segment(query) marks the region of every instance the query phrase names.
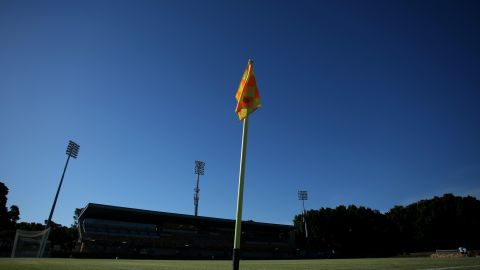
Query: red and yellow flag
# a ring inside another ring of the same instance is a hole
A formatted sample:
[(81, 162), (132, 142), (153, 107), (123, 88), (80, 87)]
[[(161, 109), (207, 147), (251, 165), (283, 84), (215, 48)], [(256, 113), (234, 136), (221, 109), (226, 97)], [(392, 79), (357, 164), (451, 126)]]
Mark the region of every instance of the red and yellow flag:
[(249, 60), (247, 67), (245, 70), (236, 94), (237, 105), (236, 108), (236, 112), (240, 120), (242, 120), (247, 117), (250, 113), (254, 112), (257, 108), (261, 106), (259, 93), (258, 88), (256, 84), (256, 80), (253, 71), (253, 61)]

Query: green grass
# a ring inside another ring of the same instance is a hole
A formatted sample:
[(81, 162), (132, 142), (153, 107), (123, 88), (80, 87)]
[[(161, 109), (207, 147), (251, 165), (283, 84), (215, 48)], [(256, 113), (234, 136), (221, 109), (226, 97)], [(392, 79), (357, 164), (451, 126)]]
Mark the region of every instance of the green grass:
[[(366, 270), (378, 270), (382, 269), (403, 270), (480, 270), (480, 258), (449, 258), (443, 259), (421, 258), (387, 258), (385, 259), (351, 259), (319, 260), (268, 260), (240, 261), (240, 268), (242, 270), (324, 270), (345, 270), (349, 269)], [(231, 261), (203, 261), (187, 260), (183, 261), (173, 260), (116, 260), (68, 259), (64, 259), (0, 258), (0, 270), (96, 270), (104, 269), (121, 270), (151, 270), (155, 269), (162, 270), (227, 270), (232, 269)]]

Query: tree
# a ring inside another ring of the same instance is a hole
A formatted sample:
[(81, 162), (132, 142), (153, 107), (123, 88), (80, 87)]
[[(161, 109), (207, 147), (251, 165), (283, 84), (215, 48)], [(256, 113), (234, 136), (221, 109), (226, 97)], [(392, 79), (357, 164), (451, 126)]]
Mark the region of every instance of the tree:
[(12, 223), (15, 224), (17, 223), (20, 218), (20, 211), (18, 206), (14, 205), (10, 206), (10, 211), (8, 213), (9, 218)]
[(15, 205), (10, 206), (10, 210), (9, 212), (6, 203), (7, 205), (7, 197), (9, 190), (7, 186), (2, 182), (0, 182), (0, 230), (4, 230), (13, 229), (16, 223), (20, 218), (19, 217), (20, 214), (19, 207)]
[(70, 255), (73, 249), (78, 238), (76, 229), (72, 227), (68, 227), (57, 224), (51, 221), (51, 229), (49, 238), (51, 243), (49, 244), (53, 247), (51, 255), (53, 257), (65, 257)]
[[(433, 251), (437, 249), (455, 249), (459, 247), (465, 247), (470, 250), (479, 249), (480, 245), (480, 201), (471, 196), (461, 197), (450, 194), (446, 194), (442, 196), (416, 202), (406, 206), (395, 206), (388, 212), (383, 214), (376, 210), (352, 205), (348, 207), (341, 205), (333, 209), (327, 208), (306, 211), (309, 230), (309, 240), (311, 248), (317, 251), (335, 250), (335, 256), (346, 257), (381, 256), (426, 251)], [(305, 248), (306, 244), (302, 213), (294, 217), (297, 245), (301, 248)]]
[(14, 205), (11, 206), (9, 212), (7, 206), (7, 197), (9, 190), (7, 186), (2, 182), (0, 182), (0, 256), (7, 256), (11, 251), (13, 240), (15, 233), (15, 226), (19, 218), (20, 212), (18, 206)]
[(7, 197), (9, 190), (3, 182), (0, 182), (0, 230), (5, 229), (7, 228), (9, 224), (9, 220), (7, 208), (6, 204), (7, 202)]
[(25, 222), (21, 222), (16, 225), (16, 227), (17, 229), (29, 231), (40, 231), (45, 229), (45, 225), (40, 223), (33, 222), (29, 223)]
[(386, 215), (388, 219), (392, 221), (396, 225), (399, 232), (399, 244), (404, 252), (408, 252), (429, 251), (437, 249), (454, 249), (461, 246), (470, 249), (476, 249), (480, 248), (480, 233), (478, 229), (480, 226), (480, 222), (478, 218), (480, 214), (480, 201), (475, 198), (470, 196), (464, 197), (455, 196), (452, 194), (445, 194), (441, 197), (435, 197), (431, 199), (418, 201), (405, 207), (401, 206), (397, 206), (391, 209)]
[[(307, 222), (309, 229), (309, 238), (310, 248), (317, 253), (326, 254), (330, 254), (342, 257), (374, 257), (391, 255), (395, 253), (390, 244), (390, 238), (392, 225), (383, 214), (378, 211), (368, 208), (351, 205), (348, 207), (341, 205), (334, 209), (328, 208), (322, 208), (318, 210), (311, 210), (307, 212)], [(305, 236), (303, 223), (301, 215), (296, 215), (294, 222), (297, 233), (298, 244), (302, 247), (305, 247)]]
[(78, 219), (80, 215), (83, 210), (83, 208), (76, 208), (74, 212), (74, 216), (73, 217), (74, 221), (71, 227), (75, 228), (76, 227), (78, 226)]

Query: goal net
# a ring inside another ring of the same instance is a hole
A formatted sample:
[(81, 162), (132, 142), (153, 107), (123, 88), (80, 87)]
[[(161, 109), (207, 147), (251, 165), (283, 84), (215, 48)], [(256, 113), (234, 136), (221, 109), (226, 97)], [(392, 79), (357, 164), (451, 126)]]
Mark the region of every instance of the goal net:
[(47, 229), (39, 231), (33, 231), (17, 230), (16, 233), (13, 247), (11, 257), (42, 257), (45, 246), (49, 235), (50, 229)]

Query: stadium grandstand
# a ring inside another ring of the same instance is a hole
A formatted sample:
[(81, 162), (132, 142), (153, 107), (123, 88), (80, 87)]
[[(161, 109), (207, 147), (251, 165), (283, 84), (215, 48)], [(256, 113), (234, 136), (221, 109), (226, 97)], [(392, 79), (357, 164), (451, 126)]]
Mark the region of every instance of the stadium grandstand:
[[(77, 253), (84, 257), (154, 258), (197, 258), (220, 259), (231, 258), (232, 252), (235, 222), (234, 220), (153, 211), (89, 203), (80, 214), (78, 220), (79, 237)], [(245, 220), (242, 224), (242, 258), (290, 258), (295, 256), (294, 226), (263, 223)]]

